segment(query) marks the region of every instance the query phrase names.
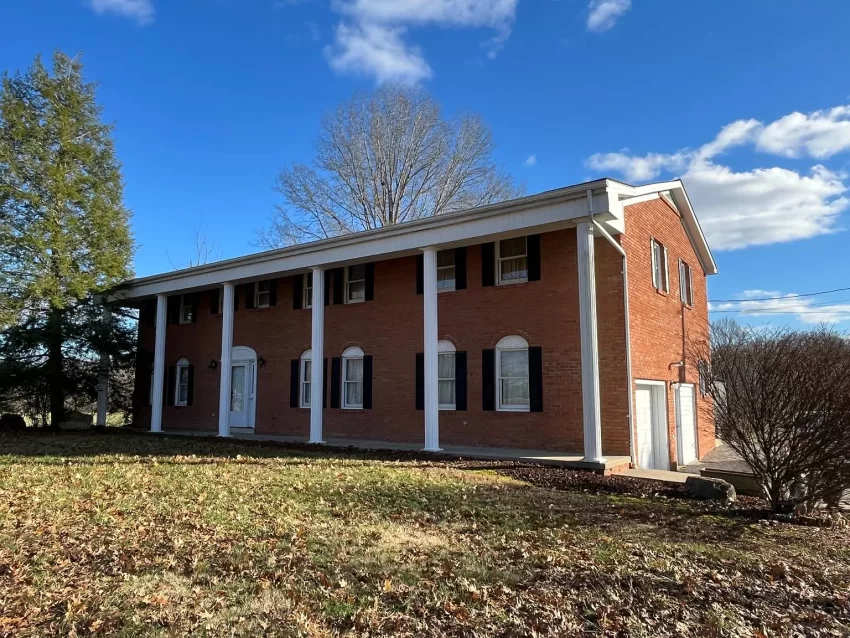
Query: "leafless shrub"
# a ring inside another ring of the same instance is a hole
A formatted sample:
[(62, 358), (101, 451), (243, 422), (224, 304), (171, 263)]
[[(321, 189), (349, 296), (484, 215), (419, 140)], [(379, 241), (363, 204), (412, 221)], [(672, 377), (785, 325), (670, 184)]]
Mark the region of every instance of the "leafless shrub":
[(711, 325), (710, 342), (693, 343), (691, 356), (700, 367), (704, 391), (715, 400), (714, 416), (719, 436), (746, 460), (759, 480), (775, 511), (789, 503), (807, 506), (819, 501), (835, 505), (843, 492), (850, 487), (850, 343), (847, 336), (825, 326), (812, 330), (799, 330), (743, 326), (731, 320)]

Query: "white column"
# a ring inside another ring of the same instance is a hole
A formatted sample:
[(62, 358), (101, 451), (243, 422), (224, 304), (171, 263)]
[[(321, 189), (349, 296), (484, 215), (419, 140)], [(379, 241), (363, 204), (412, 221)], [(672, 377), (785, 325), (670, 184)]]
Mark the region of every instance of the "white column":
[(437, 250), (433, 247), (424, 248), (423, 288), (424, 306), (424, 404), (425, 426), (425, 451), (439, 451), (439, 409), (438, 386), (438, 332), (437, 279)]
[(602, 462), (601, 416), (598, 353), (594, 244), (594, 232), (592, 222), (580, 222), (577, 227), (577, 242), (581, 351), (584, 452), (586, 461)]
[(162, 432), (162, 416), (165, 368), (165, 355), (167, 316), (167, 295), (157, 295), (155, 337), (154, 372), (151, 414), (151, 432)]
[(310, 434), (309, 443), (323, 443), (323, 394), (324, 374), (323, 370), (324, 356), (324, 273), (322, 267), (313, 267), (312, 272), (312, 296), (311, 305), (312, 309), (311, 382), (310, 427)]
[[(107, 423), (108, 397), (109, 387), (110, 355), (105, 352), (101, 352), (98, 380), (97, 414), (96, 425), (100, 427), (105, 427)], [(111, 326), (112, 317), (111, 308), (107, 305), (103, 305), (102, 319), (105, 335), (108, 339), (109, 330)]]
[(234, 312), (234, 287), (232, 283), (225, 283), (223, 287), (222, 308), (222, 330), (220, 368), (219, 431), (219, 437), (230, 437), (229, 415), (230, 410), (232, 363), (232, 347)]

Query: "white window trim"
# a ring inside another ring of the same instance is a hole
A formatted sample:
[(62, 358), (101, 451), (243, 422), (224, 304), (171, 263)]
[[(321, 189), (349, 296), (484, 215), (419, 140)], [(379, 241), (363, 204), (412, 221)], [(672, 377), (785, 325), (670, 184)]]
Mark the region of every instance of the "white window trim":
[[(509, 239), (517, 239), (521, 238), (525, 240), (526, 245), (524, 255), (515, 255), (510, 257), (501, 258), (501, 240), (496, 240), (495, 245), (495, 251), (496, 285), (510, 285), (528, 282), (528, 244), (527, 242), (528, 236), (506, 238)], [(526, 259), (526, 277), (519, 279), (513, 279), (509, 281), (502, 281), (501, 270), (501, 264), (504, 261), (520, 258), (524, 256)]]
[[(269, 280), (255, 281), (254, 288), (254, 309), (263, 309), (271, 307), (271, 287), (275, 283)], [(269, 290), (263, 293), (268, 295), (268, 301), (265, 305), (260, 303), (260, 284), (269, 283)]]
[[(312, 385), (312, 378), (306, 376), (306, 362), (310, 361), (312, 366), (312, 350), (307, 350), (301, 355), (299, 370), (299, 406), (302, 408), (311, 408), (311, 403), (304, 401), (305, 391), (305, 386)], [(311, 401), (313, 397), (312, 386), (310, 389)]]
[[(456, 261), (450, 266), (440, 266), (438, 265), (436, 269), (438, 274), (437, 279), (439, 283), (439, 275), (440, 271), (452, 270), (454, 274), (452, 278), (452, 286), (449, 288), (438, 288), (438, 293), (443, 293), (456, 291), (457, 279)], [(448, 252), (452, 252), (454, 261), (454, 250), (452, 249), (442, 251), (438, 251), (438, 259), (437, 263), (439, 263), (439, 253)]]
[(186, 401), (181, 402), (180, 397), (180, 388), (181, 370), (185, 368), (188, 376), (188, 369), (190, 364), (187, 358), (181, 358), (176, 365), (175, 386), (174, 403), (175, 407), (188, 407), (188, 379), (187, 377), (186, 390)]
[(302, 306), (304, 309), (308, 309), (312, 308), (313, 286), (310, 282), (314, 273), (310, 272), (304, 274)]
[(509, 351), (524, 351), (528, 352), (529, 346), (527, 342), (524, 338), (517, 336), (509, 336), (500, 340), (496, 347), (496, 354), (495, 361), (496, 369), (495, 373), (496, 383), (496, 387), (497, 411), (508, 412), (530, 412), (530, 370), (527, 369), (529, 386), (529, 397), (528, 404), (524, 406), (504, 406), (502, 400), (502, 393), (501, 358), (502, 352)]
[[(342, 394), (340, 403), (343, 409), (354, 410), (359, 410), (363, 409), (363, 404), (348, 404), (346, 400), (346, 385), (349, 383), (360, 383), (362, 387), (364, 384), (363, 379), (359, 382), (353, 381), (349, 382), (347, 379), (347, 362), (350, 360), (364, 360), (364, 353), (359, 347), (353, 346), (345, 350), (342, 355), (342, 363), (341, 386), (340, 390)], [(361, 398), (362, 396), (362, 388), (361, 390)]]
[(438, 389), (440, 382), (451, 381), (455, 384), (455, 404), (439, 404), (438, 409), (448, 411), (456, 411), (457, 387), (456, 360), (455, 358), (456, 352), (456, 347), (450, 341), (444, 340), (438, 341), (438, 373), (439, 371), (439, 359), (440, 355), (449, 354), (453, 355), (453, 362), (455, 365), (453, 372), (453, 376), (451, 379), (438, 377)]
[[(350, 280), (349, 273), (351, 265), (344, 267), (344, 304), (353, 304), (362, 303), (366, 301), (365, 287), (366, 281), (365, 264), (362, 264), (364, 267), (364, 279), (360, 279)], [(349, 284), (355, 282), (359, 282), (362, 281), (364, 285), (364, 292), (363, 299), (350, 299), (349, 292)], [(356, 266), (361, 264), (354, 264)]]
[(184, 314), (184, 310), (187, 308), (191, 309), (192, 304), (189, 301), (189, 295), (182, 294), (180, 297), (180, 308), (179, 323), (184, 325), (192, 323), (193, 316), (191, 314), (188, 320), (186, 320)]
[[(666, 246), (654, 238), (651, 238), (651, 258), (652, 280), (653, 285), (657, 291), (665, 294), (669, 294), (669, 269), (668, 264), (669, 260)], [(661, 273), (658, 268), (656, 248), (660, 248), (663, 256), (663, 282), (658, 281), (658, 277)]]
[(683, 304), (688, 307), (693, 307), (693, 272), (690, 266), (684, 260), (680, 259), (679, 262), (679, 268), (680, 298)]

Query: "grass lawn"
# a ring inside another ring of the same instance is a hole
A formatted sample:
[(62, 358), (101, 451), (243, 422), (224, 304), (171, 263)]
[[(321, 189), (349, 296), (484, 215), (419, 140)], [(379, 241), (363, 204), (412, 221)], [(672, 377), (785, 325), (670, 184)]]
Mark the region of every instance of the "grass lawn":
[(544, 636), (548, 635), (709, 636), (847, 635), (850, 630), (850, 532), (762, 522), (742, 511), (678, 499), (595, 493), (578, 480), (563, 491), (546, 490), (499, 474), (494, 463), (442, 463), (402, 456), (402, 460), (210, 439), (113, 433), (0, 435), (0, 635), (267, 635)]

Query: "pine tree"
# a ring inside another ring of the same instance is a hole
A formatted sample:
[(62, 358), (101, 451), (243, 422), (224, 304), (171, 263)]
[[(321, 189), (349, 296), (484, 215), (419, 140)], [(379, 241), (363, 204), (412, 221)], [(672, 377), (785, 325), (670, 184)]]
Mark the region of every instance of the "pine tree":
[(81, 378), (74, 372), (95, 359), (94, 350), (111, 340), (94, 322), (98, 321), (91, 309), (93, 296), (130, 276), (134, 245), (129, 225), (130, 213), (123, 203), (123, 181), (112, 138), (113, 125), (102, 123), (102, 108), (97, 104), (95, 85), (84, 81), (82, 61), (58, 52), (53, 55), (52, 73), (47, 70), (38, 56), (26, 74), (3, 75), (0, 91), (0, 332), (0, 396), (15, 399), (15, 389), (44, 387), (51, 423), (56, 425), (63, 420), (67, 394), (76, 392)]

